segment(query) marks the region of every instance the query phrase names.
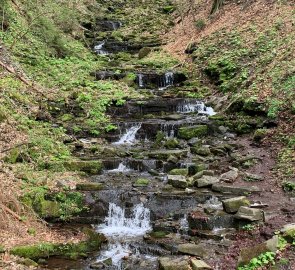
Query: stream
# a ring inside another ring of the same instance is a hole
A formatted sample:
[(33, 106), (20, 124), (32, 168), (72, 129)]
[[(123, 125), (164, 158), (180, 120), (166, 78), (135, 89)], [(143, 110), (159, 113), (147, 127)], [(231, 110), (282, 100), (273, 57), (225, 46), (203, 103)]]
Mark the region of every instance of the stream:
[[(80, 218), (92, 224), (93, 228), (107, 237), (108, 243), (103, 246), (100, 252), (87, 259), (75, 262), (53, 258), (48, 261), (48, 269), (109, 269), (120, 270), (127, 269), (148, 270), (158, 269), (159, 257), (178, 258), (185, 261), (188, 255), (211, 262), (224, 255), (237, 228), (244, 223), (224, 211), (222, 201), (248, 192), (247, 188), (241, 191), (224, 192), (211, 187), (220, 182), (219, 176), (228, 170), (232, 159), (230, 155), (238, 149), (235, 135), (230, 133), (225, 127), (215, 127), (209, 118), (217, 113), (203, 101), (191, 98), (181, 98), (162, 94), (172, 90), (186, 78), (169, 70), (158, 75), (155, 71), (137, 71), (136, 82), (139, 90), (144, 89), (150, 92), (150, 98), (141, 100), (129, 100), (122, 106), (110, 106), (108, 113), (117, 129), (104, 135), (106, 154), (102, 156), (87, 156), (83, 149), (76, 153), (78, 157), (96, 159), (102, 159), (104, 169), (102, 174), (90, 177), (90, 181), (104, 184), (102, 190), (85, 193), (89, 203), (90, 213)], [(107, 39), (95, 44), (94, 51), (98, 54), (111, 54)], [(113, 31), (122, 25), (118, 22), (106, 22), (100, 26), (106, 31)], [(200, 129), (206, 130), (206, 134), (191, 136), (189, 132), (194, 132)], [(100, 79), (109, 79), (109, 74), (105, 73), (95, 76)], [(80, 138), (82, 142), (92, 138)], [(178, 267), (176, 262), (175, 269), (187, 269)]]

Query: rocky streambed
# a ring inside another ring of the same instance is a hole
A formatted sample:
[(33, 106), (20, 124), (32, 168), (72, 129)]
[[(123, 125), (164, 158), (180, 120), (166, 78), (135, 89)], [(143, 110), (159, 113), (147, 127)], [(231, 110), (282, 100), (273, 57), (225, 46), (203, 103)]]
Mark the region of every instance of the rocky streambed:
[[(102, 247), (99, 253), (92, 255), (89, 259), (74, 262), (52, 258), (48, 260), (47, 269), (161, 269), (165, 270), (208, 269), (223, 269), (228, 266), (224, 259), (235, 243), (241, 229), (262, 224), (278, 217), (278, 207), (275, 192), (264, 183), (274, 165), (270, 153), (259, 145), (261, 137), (257, 133), (254, 139), (247, 135), (237, 136), (252, 131), (256, 128), (267, 128), (271, 125), (263, 118), (238, 121), (232, 121), (221, 115), (201, 100), (189, 98), (180, 98), (173, 94), (174, 87), (186, 80), (186, 76), (170, 71), (160, 73), (152, 71), (144, 71), (139, 68), (135, 73), (134, 84), (149, 93), (149, 98), (127, 101), (123, 106), (111, 106), (108, 111), (113, 123), (117, 128), (103, 137), (104, 145), (99, 154), (91, 150), (91, 145), (96, 143), (96, 139), (90, 137), (80, 138), (74, 153), (82, 160), (99, 161), (103, 167), (101, 174), (95, 173), (89, 179), (89, 183), (79, 185), (79, 190), (83, 195), (85, 205), (87, 209), (71, 220), (75, 224), (90, 224), (96, 231), (105, 235), (108, 241)], [(126, 44), (123, 49), (107, 40), (103, 40), (94, 48), (98, 54), (129, 50)], [(99, 25), (101, 31), (111, 31), (121, 27), (120, 22), (105, 21)], [(95, 73), (96, 79), (121, 79), (121, 75), (106, 71)], [(241, 264), (247, 264), (251, 258), (261, 253), (244, 251), (246, 255), (234, 258)], [(267, 245), (263, 251), (272, 251), (277, 248), (277, 239), (273, 238), (271, 248)]]

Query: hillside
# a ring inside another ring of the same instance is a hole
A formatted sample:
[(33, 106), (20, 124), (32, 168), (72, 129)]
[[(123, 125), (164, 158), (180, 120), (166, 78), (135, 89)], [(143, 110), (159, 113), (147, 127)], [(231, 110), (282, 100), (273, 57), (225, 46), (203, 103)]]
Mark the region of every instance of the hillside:
[[(1, 269), (57, 269), (85, 269), (103, 267), (98, 269), (180, 269), (194, 269), (194, 259), (201, 259), (215, 269), (293, 269), (295, 265), (294, 251), (295, 133), (295, 66), (294, 1), (260, 0), (223, 1), (119, 0), (48, 1), (24, 0), (1, 0), (0, 51), (0, 186), (0, 263)], [(267, 240), (273, 241), (275, 234), (279, 234), (275, 249), (265, 249), (249, 255), (244, 247), (255, 247)], [(119, 241), (108, 231), (100, 228), (103, 224), (111, 229), (118, 221), (125, 230), (127, 240), (118, 232)], [(240, 212), (243, 207), (262, 217), (244, 217)], [(227, 200), (238, 200), (239, 208), (228, 211)], [(137, 243), (125, 227), (139, 233)], [(119, 254), (120, 259), (109, 260), (108, 254)], [(291, 223), (287, 232), (281, 229)], [(241, 259), (245, 251), (249, 257)]]

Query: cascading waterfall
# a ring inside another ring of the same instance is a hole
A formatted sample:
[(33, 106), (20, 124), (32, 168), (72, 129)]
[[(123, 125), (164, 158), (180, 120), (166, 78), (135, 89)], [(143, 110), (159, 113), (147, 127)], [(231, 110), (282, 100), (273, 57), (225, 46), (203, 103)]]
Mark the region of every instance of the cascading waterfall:
[(172, 124), (162, 124), (161, 127), (161, 131), (165, 134), (166, 138), (174, 138), (175, 136), (175, 126)]
[(140, 129), (142, 124), (140, 123), (132, 126), (128, 129), (127, 130), (122, 136), (118, 142), (113, 143), (113, 144), (118, 145), (127, 144), (131, 145), (131, 144), (135, 143), (136, 139), (136, 134)]
[(167, 72), (162, 76), (164, 77), (160, 78), (159, 86), (159, 90), (164, 90), (170, 86), (173, 86), (174, 82), (174, 73), (172, 72)]
[(102, 42), (98, 44), (99, 45), (94, 46), (94, 50), (97, 54), (102, 55), (108, 55), (109, 53), (104, 49), (105, 41)]
[(127, 172), (131, 170), (131, 169), (126, 166), (126, 164), (125, 166), (123, 162), (121, 162), (118, 167), (118, 168), (111, 170), (107, 171), (110, 173), (125, 172)]
[(105, 224), (98, 226), (97, 231), (104, 234), (109, 240), (109, 244), (106, 250), (102, 251), (100, 256), (98, 257), (97, 261), (103, 261), (110, 258), (112, 260), (112, 264), (118, 269), (122, 269), (122, 259), (126, 256), (128, 256), (133, 253), (133, 252), (128, 243), (143, 235), (152, 229), (150, 223), (150, 211), (141, 204), (136, 205), (133, 209), (130, 217), (126, 217), (125, 209), (120, 207), (113, 203), (110, 203), (109, 208), (108, 215), (105, 220)]
[(144, 86), (144, 79), (143, 81), (144, 75), (142, 74), (138, 74), (138, 83), (140, 88), (143, 88)]
[(197, 112), (199, 114), (203, 114), (211, 116), (216, 114), (213, 109), (214, 108), (208, 107), (202, 102), (200, 101), (193, 101), (187, 100), (180, 104), (176, 107), (176, 111), (179, 113), (193, 113)]

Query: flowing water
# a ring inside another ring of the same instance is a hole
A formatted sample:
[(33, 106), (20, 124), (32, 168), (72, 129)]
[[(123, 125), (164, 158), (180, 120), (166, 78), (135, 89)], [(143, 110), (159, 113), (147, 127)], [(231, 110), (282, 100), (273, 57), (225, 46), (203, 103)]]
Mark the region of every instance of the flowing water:
[(127, 129), (125, 133), (120, 137), (119, 141), (118, 141), (112, 144), (117, 145), (123, 145), (121, 144), (131, 145), (135, 143), (136, 141), (136, 135), (137, 133), (140, 129), (142, 124), (140, 123), (138, 124), (133, 125), (128, 129)]
[(132, 247), (132, 243), (139, 241), (144, 235), (146, 233), (152, 229), (150, 219), (150, 211), (141, 204), (136, 205), (132, 210), (130, 215), (128, 216), (125, 209), (113, 203), (110, 203), (108, 215), (105, 220), (105, 223), (97, 227), (97, 231), (104, 234), (108, 239), (108, 245), (101, 251), (100, 255), (97, 259), (97, 262), (102, 262), (108, 259), (112, 259), (112, 265), (117, 269), (122, 269), (122, 262), (123, 258), (131, 256), (131, 255), (136, 256), (140, 255), (138, 251)]

